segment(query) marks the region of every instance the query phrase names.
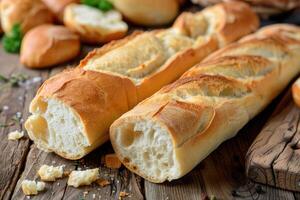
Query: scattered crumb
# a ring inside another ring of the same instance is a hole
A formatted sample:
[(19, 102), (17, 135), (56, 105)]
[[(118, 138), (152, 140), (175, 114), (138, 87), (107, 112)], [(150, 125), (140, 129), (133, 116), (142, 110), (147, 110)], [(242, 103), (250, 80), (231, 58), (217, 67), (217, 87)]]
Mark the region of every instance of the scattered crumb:
[(4, 105), (2, 109), (4, 111), (9, 110), (9, 106)]
[(66, 170), (63, 172), (64, 177), (65, 176), (69, 176), (71, 172), (72, 171)]
[(93, 194), (92, 197), (94, 200), (96, 198), (96, 194)]
[(119, 193), (119, 200), (122, 200), (122, 198), (126, 197), (130, 194), (129, 193), (122, 191)]
[(61, 184), (58, 182), (57, 185), (58, 186)]
[(54, 181), (59, 178), (62, 178), (63, 174), (63, 171), (64, 165), (55, 167), (54, 166), (42, 165), (38, 171), (38, 175), (40, 176), (41, 180), (46, 181)]
[(56, 161), (54, 160), (50, 163), (55, 164), (56, 164)]
[(30, 196), (26, 196), (27, 199), (30, 199)]
[(97, 180), (99, 177), (99, 169), (97, 168), (93, 169), (92, 169), (81, 171), (72, 171), (69, 176), (68, 183), (68, 185), (75, 187), (78, 187), (84, 185), (89, 185), (93, 182)]
[(12, 131), (14, 132), (10, 132), (8, 135), (8, 140), (18, 140), (24, 136), (24, 132), (22, 131), (23, 132), (17, 131)]
[(88, 195), (88, 191), (84, 191), (83, 193), (83, 197), (86, 197)]
[(105, 166), (112, 169), (118, 169), (120, 168), (122, 164), (116, 155), (117, 154), (108, 154), (106, 155), (105, 156)]
[(28, 180), (23, 180), (21, 184), (22, 189), (24, 194), (27, 195), (37, 195), (39, 191), (43, 191), (45, 188), (45, 183), (43, 182), (39, 182)]
[(102, 187), (104, 187), (111, 184), (111, 182), (105, 179), (100, 178), (100, 179), (97, 180), (97, 184), (101, 186)]

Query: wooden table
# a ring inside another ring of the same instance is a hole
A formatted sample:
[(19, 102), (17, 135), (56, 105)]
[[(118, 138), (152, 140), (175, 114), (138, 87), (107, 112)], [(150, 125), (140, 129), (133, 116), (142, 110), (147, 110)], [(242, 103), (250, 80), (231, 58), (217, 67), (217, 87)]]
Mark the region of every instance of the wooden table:
[[(32, 180), (38, 178), (36, 172), (42, 164), (57, 165), (65, 164), (67, 169), (83, 169), (96, 167), (100, 167), (101, 176), (109, 180), (113, 183), (105, 187), (101, 187), (95, 184), (88, 187), (82, 187), (78, 189), (66, 186), (67, 178), (61, 179), (53, 183), (47, 183), (45, 192), (44, 192), (30, 199), (47, 199), (51, 200), (68, 199), (118, 199), (121, 191), (129, 192), (129, 196), (123, 199), (139, 199), (160, 200), (187, 199), (185, 200), (204, 199), (231, 199), (271, 199), (284, 199), (289, 200), (300, 199), (300, 193), (290, 192), (251, 182), (245, 176), (245, 155), (249, 147), (274, 109), (280, 97), (271, 103), (263, 112), (244, 127), (235, 138), (225, 142), (186, 176), (170, 183), (158, 184), (154, 184), (144, 180), (123, 167), (119, 170), (112, 170), (104, 167), (100, 160), (102, 156), (113, 151), (109, 142), (96, 150), (80, 161), (67, 161), (52, 153), (46, 153), (37, 149), (27, 136), (19, 141), (10, 141), (6, 138), (8, 133), (15, 130), (24, 130), (23, 124), (16, 124), (12, 126), (0, 128), (0, 199), (28, 199), (22, 192), (20, 188), (20, 183), (24, 178)], [(28, 115), (28, 107), (30, 102), (41, 83), (49, 77), (61, 71), (66, 65), (51, 69), (39, 70), (32, 70), (25, 68), (19, 64), (18, 55), (6, 54), (0, 45), (0, 74), (7, 76), (14, 74), (25, 74), (29, 76), (29, 83), (18, 87), (6, 87), (0, 91), (0, 108), (4, 108), (0, 113), (0, 123), (9, 123), (10, 119), (19, 111), (22, 115), (22, 119), (27, 119)], [(84, 47), (81, 58), (92, 48), (90, 47)], [(72, 63), (77, 63), (80, 58)]]

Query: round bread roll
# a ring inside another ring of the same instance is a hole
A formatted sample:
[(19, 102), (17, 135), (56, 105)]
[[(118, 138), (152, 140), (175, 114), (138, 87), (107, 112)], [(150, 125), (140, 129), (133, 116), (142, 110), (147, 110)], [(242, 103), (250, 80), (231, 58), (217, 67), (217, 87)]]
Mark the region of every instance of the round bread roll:
[(72, 3), (78, 3), (81, 1), (79, 0), (42, 0), (51, 11), (56, 16), (59, 21), (63, 22), (63, 13), (66, 6)]
[(122, 38), (127, 33), (128, 27), (126, 23), (122, 21), (122, 17), (120, 13), (115, 10), (111, 10), (107, 12), (103, 12), (100, 10), (86, 5), (80, 4), (70, 4), (65, 8), (64, 15), (64, 24), (73, 31), (79, 34), (83, 42), (94, 44), (107, 42), (113, 40)]
[(300, 78), (298, 78), (294, 83), (292, 87), (292, 95), (295, 103), (299, 108), (300, 106)]
[(52, 66), (69, 60), (75, 57), (79, 54), (80, 50), (80, 40), (78, 36), (67, 28), (63, 26), (55, 25), (41, 25), (31, 30), (27, 33), (23, 39), (21, 47), (21, 63), (28, 67), (33, 68), (40, 68)]
[(180, 0), (112, 0), (114, 7), (122, 13), (126, 19), (138, 25), (151, 26), (161, 25), (170, 23), (177, 15), (179, 10)]
[(42, 24), (49, 23), (53, 23), (53, 15), (48, 9), (45, 4), (38, 0), (2, 0), (0, 7), (1, 19), (2, 27), (5, 33), (9, 33), (15, 24), (20, 24), (22, 32), (25, 33), (34, 27)]

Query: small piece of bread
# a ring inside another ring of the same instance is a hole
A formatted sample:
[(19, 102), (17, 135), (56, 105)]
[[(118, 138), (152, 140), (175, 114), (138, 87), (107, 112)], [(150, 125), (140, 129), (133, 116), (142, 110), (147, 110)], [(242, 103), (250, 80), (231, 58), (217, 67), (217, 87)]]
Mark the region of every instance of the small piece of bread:
[(105, 155), (105, 166), (112, 169), (119, 169), (122, 165), (122, 164), (116, 154), (109, 154)]
[(99, 178), (99, 169), (97, 168), (93, 169), (92, 169), (81, 171), (72, 171), (70, 175), (69, 174), (68, 185), (70, 186), (77, 187), (85, 185), (89, 185), (95, 181)]
[(42, 68), (51, 66), (59, 64), (67, 61), (74, 58), (79, 54), (80, 50), (80, 40), (78, 36), (67, 28), (63, 26), (53, 25), (42, 25), (33, 29), (26, 34), (22, 42), (21, 51), (21, 63), (28, 67), (33, 68)]
[(146, 0), (113, 0), (112, 2), (115, 8), (121, 12), (125, 17), (125, 18), (134, 23), (139, 25), (150, 26), (161, 25), (166, 24), (172, 22), (177, 15), (179, 10), (180, 5), (180, 1), (176, 0), (150, 0), (152, 1)]
[(43, 182), (39, 182), (28, 180), (23, 180), (21, 184), (22, 189), (24, 194), (27, 195), (37, 195), (38, 193), (39, 192), (44, 190), (45, 188), (45, 183)]
[(105, 179), (99, 178), (101, 179), (99, 179), (96, 181), (98, 185), (101, 185), (99, 186), (104, 187), (111, 184), (110, 181), (109, 181)]
[(81, 1), (79, 0), (42, 0), (49, 9), (56, 17), (60, 22), (63, 22), (63, 16), (64, 10), (66, 6), (72, 3), (78, 3)]
[(75, 32), (81, 36), (82, 41), (89, 43), (102, 43), (121, 38), (127, 33), (128, 27), (126, 23), (122, 21), (122, 17), (120, 13), (116, 10), (112, 10), (107, 12), (103, 12), (100, 10), (86, 5), (78, 4), (70, 4), (65, 8), (64, 15), (64, 21), (65, 25)]
[(46, 181), (54, 181), (59, 178), (62, 178), (63, 176), (63, 170), (64, 166), (60, 166), (54, 167), (55, 166), (42, 165), (38, 171), (38, 175), (40, 176), (41, 180)]
[(9, 33), (15, 24), (20, 24), (22, 33), (25, 33), (34, 27), (43, 24), (48, 23), (52, 23), (54, 18), (52, 13), (48, 9), (40, 0), (2, 0), (0, 7), (1, 19), (2, 27), (5, 33)]
[(300, 78), (298, 78), (294, 83), (292, 87), (292, 95), (295, 103), (299, 108), (300, 106)]
[(23, 132), (17, 131), (12, 131), (14, 132), (10, 132), (8, 135), (8, 140), (18, 140), (24, 136), (24, 132), (22, 131)]

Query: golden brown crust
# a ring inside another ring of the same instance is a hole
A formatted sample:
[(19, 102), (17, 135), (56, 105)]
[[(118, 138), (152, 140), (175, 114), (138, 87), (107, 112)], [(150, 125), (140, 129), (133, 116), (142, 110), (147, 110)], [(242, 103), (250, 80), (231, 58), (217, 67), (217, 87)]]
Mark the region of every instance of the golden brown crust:
[(1, 20), (3, 29), (5, 33), (9, 33), (12, 27), (16, 24), (20, 24), (23, 33), (25, 33), (34, 27), (42, 24), (53, 23), (53, 15), (43, 3), (39, 0), (2, 0), (0, 9), (1, 11)]
[(122, 134), (122, 127), (144, 121), (154, 124), (166, 132), (171, 137), (173, 146), (173, 157), (178, 165), (179, 174), (175, 177), (168, 177), (168, 180), (179, 178), (187, 173), (225, 140), (232, 137), (251, 119), (270, 103), (288, 84), (291, 79), (300, 72), (300, 28), (290, 25), (274, 25), (262, 29), (256, 33), (247, 36), (238, 42), (216, 52), (202, 63), (190, 69), (182, 77), (172, 84), (164, 87), (150, 98), (146, 99), (113, 123), (110, 129), (110, 138), (115, 151), (124, 165), (134, 172), (153, 182), (162, 182), (167, 179), (150, 176), (130, 162), (130, 158), (124, 156), (125, 148), (116, 141), (116, 134)]
[(20, 56), (21, 63), (28, 67), (33, 68), (42, 68), (51, 66), (62, 63), (71, 59), (75, 57), (79, 54), (80, 50), (80, 43), (79, 36), (69, 30), (63, 26), (51, 25), (41, 25), (29, 31), (25, 36), (22, 42), (21, 53), (21, 58)]

